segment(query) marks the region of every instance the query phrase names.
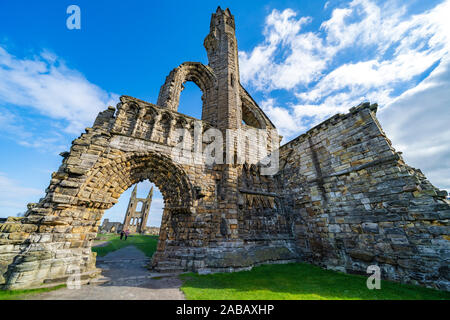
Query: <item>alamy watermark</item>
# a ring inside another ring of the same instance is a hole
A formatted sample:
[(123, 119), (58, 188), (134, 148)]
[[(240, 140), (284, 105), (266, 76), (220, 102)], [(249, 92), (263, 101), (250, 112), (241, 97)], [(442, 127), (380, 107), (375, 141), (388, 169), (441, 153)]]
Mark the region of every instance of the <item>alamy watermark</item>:
[(172, 149), (171, 156), (173, 161), (180, 164), (191, 165), (203, 164), (207, 165), (234, 164), (254, 164), (260, 166), (260, 175), (273, 175), (277, 173), (279, 168), (279, 137), (278, 132), (274, 129), (261, 129), (253, 128), (220, 130), (216, 128), (210, 128), (203, 132), (202, 121), (195, 121), (194, 125), (193, 136), (190, 130), (183, 128), (176, 128), (170, 137), (176, 141), (176, 145)]
[(375, 265), (371, 265), (367, 267), (366, 273), (370, 274), (371, 272), (372, 274), (372, 275), (368, 277), (367, 281), (366, 282), (367, 288), (370, 290), (377, 289), (381, 289), (381, 271), (379, 266)]
[(75, 265), (69, 265), (67, 271), (70, 275), (67, 280), (66, 283), (68, 289), (80, 289), (81, 287), (81, 276), (80, 267)]
[(67, 19), (66, 21), (66, 25), (69, 30), (80, 29), (81, 29), (81, 10), (79, 6), (75, 5), (71, 5), (67, 7), (66, 13), (70, 15)]

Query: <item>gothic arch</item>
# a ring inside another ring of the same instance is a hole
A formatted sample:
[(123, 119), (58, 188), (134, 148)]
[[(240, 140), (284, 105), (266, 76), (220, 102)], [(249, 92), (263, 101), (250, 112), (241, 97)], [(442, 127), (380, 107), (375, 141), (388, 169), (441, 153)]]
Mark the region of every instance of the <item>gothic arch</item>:
[(152, 136), (152, 134), (155, 127), (157, 125), (158, 113), (154, 107), (149, 106), (146, 110), (142, 119), (142, 126), (146, 126), (148, 127), (144, 136), (140, 135), (145, 139), (151, 140)]
[(242, 119), (245, 124), (259, 129), (274, 129), (275, 127), (267, 116), (256, 103), (244, 88), (241, 85), (240, 95), (242, 106)]
[(126, 100), (121, 97), (121, 102), (117, 106), (117, 120), (114, 125), (114, 130), (120, 133), (127, 135), (132, 135), (134, 127), (128, 124), (134, 123), (135, 119), (139, 118), (139, 113), (141, 112), (141, 108), (137, 102), (133, 101)]
[(244, 99), (240, 100), (242, 101), (242, 119), (245, 124), (259, 129), (263, 129), (266, 128), (266, 124), (258, 112), (255, 111), (255, 108), (252, 108), (252, 105), (248, 102), (250, 101)]
[(205, 101), (212, 95), (212, 91), (215, 86), (216, 78), (211, 68), (200, 63), (196, 62), (185, 62), (178, 67), (172, 70), (166, 78), (166, 80), (160, 91), (158, 98), (157, 105), (168, 108), (173, 111), (177, 111), (181, 92), (184, 88), (183, 84), (187, 81), (192, 81), (199, 87), (203, 94), (202, 99), (204, 101), (203, 105), (205, 105)]
[[(194, 204), (194, 193), (192, 185), (185, 171), (179, 166), (175, 164), (166, 156), (152, 152), (147, 153), (129, 154), (124, 154), (118, 158), (109, 160), (105, 163), (101, 162), (88, 173), (85, 183), (81, 186), (77, 197), (79, 205), (94, 205), (91, 199), (97, 199), (102, 209), (107, 209), (113, 206), (118, 200), (121, 194), (130, 187), (135, 184), (148, 179), (158, 187), (163, 196), (166, 209), (178, 212), (189, 212)], [(89, 190), (95, 190), (90, 193)]]

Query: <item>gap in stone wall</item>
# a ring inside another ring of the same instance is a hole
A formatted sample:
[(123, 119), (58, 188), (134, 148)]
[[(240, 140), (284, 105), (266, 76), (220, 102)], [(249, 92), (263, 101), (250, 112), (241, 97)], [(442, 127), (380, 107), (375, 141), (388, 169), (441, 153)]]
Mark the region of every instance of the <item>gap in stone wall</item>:
[[(118, 222), (123, 223), (127, 209), (128, 204), (133, 190), (137, 184), (137, 198), (146, 198), (149, 192), (151, 187), (153, 186), (153, 194), (147, 226), (155, 227), (159, 228), (161, 224), (161, 220), (163, 212), (164, 204), (164, 199), (157, 186), (147, 180), (134, 185), (133, 185), (128, 189), (120, 196), (119, 200), (113, 207), (108, 210), (106, 210), (102, 218), (101, 224), (104, 219), (109, 219), (109, 222)], [(137, 208), (139, 212), (139, 210), (143, 207), (139, 204)]]
[(178, 111), (179, 112), (192, 117), (199, 119), (201, 119), (202, 115), (202, 92), (198, 86), (194, 82), (190, 81), (186, 81), (184, 84), (184, 88), (180, 95), (180, 101)]

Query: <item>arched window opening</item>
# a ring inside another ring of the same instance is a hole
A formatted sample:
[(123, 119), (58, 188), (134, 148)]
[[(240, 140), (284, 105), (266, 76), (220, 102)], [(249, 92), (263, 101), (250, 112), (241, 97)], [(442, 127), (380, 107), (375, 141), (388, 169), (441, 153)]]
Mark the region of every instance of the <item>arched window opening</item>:
[[(124, 192), (123, 192), (118, 201), (115, 205), (105, 212), (99, 228), (99, 233), (117, 233), (128, 228), (131, 234), (142, 234), (159, 235), (164, 206), (164, 202), (163, 197), (158, 187), (149, 181), (146, 180), (132, 186)], [(139, 213), (144, 209), (148, 210), (148, 206), (149, 208), (146, 224), (139, 230), (143, 221), (145, 220), (145, 216), (139, 216)], [(136, 189), (135, 197), (133, 194)], [(105, 223), (105, 218), (108, 221)], [(125, 226), (126, 223), (129, 227)]]
[(242, 123), (249, 126), (260, 129), (264, 129), (263, 120), (259, 118), (257, 114), (256, 115), (254, 111), (253, 112), (250, 106), (248, 106), (244, 101), (242, 104)]
[(202, 98), (203, 93), (200, 89), (194, 82), (190, 81), (186, 81), (184, 84), (184, 88), (180, 95), (180, 100), (178, 110), (181, 113), (193, 117), (197, 119), (201, 119), (203, 103)]

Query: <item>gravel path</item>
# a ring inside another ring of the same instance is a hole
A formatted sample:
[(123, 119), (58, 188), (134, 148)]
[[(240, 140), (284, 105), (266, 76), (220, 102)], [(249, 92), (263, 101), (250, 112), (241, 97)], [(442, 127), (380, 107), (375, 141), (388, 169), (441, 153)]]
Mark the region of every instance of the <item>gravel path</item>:
[[(184, 296), (180, 289), (182, 282), (178, 278), (176, 274), (160, 274), (150, 272), (146, 267), (149, 262), (149, 258), (142, 252), (134, 246), (129, 246), (107, 254), (106, 256), (97, 258), (97, 267), (101, 268), (104, 277), (109, 279), (107, 283), (96, 285), (85, 285), (78, 289), (69, 289), (65, 288), (54, 291), (23, 297), (28, 300), (183, 300)], [(152, 277), (158, 277), (158, 279), (152, 279)]]

